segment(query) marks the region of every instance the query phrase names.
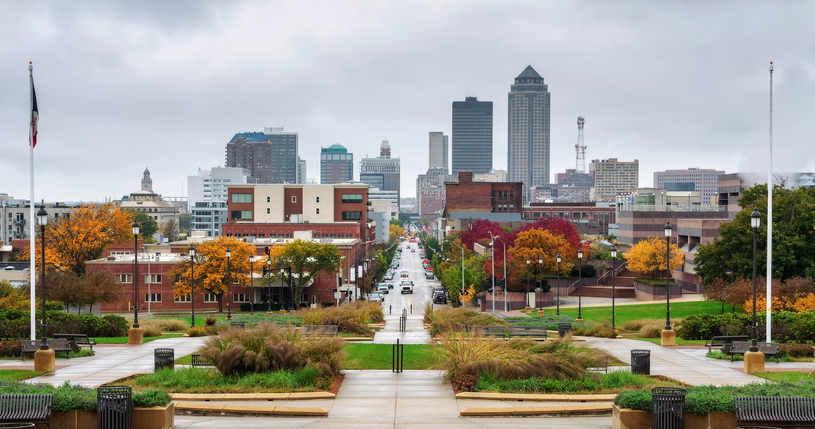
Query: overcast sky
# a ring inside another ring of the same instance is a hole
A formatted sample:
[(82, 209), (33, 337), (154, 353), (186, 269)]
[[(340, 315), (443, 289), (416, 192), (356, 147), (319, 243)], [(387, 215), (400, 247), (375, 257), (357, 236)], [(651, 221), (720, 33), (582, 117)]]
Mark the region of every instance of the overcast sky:
[(0, 35), (0, 193), (29, 199), (29, 61), (33, 61), (40, 114), (38, 145), (35, 150), (35, 198), (50, 201), (97, 201), (137, 191), (144, 168), (151, 169), (155, 191), (166, 196), (186, 196), (186, 178), (198, 170), (225, 165), (225, 145), (236, 132), (263, 131), (263, 126), (282, 126), (299, 134), (299, 154), (308, 162), (308, 177), (319, 179), (319, 149), (339, 142), (354, 153), (356, 180), (361, 157), (377, 155), (382, 139), (389, 139), (393, 155), (402, 158), (402, 196), (414, 196), (416, 177), (428, 168), (428, 131), (451, 132), (451, 103), (472, 96), (494, 103), (494, 168), (507, 169), (507, 94), (515, 76), (530, 64), (543, 76), (551, 94), (551, 174), (575, 167), (576, 116), (585, 115), (586, 159), (640, 160), (640, 186), (651, 187), (654, 171), (692, 167), (765, 172), (768, 166), (769, 116), (769, 61), (774, 61), (774, 169), (780, 171), (812, 171), (815, 96), (815, 1), (676, 1), (297, 1), (277, 2), (225, 1), (0, 1), (3, 19)]

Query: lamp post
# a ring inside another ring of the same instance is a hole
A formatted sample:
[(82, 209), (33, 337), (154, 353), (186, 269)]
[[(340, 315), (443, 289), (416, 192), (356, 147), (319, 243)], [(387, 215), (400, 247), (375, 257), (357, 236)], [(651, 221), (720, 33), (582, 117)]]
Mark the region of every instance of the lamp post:
[(249, 275), (250, 289), (251, 304), (250, 315), (254, 315), (254, 298), (255, 294), (254, 285), (254, 278), (253, 265), (255, 261), (255, 257), (254, 253), (250, 255), (250, 271)]
[[(539, 262), (539, 269), (538, 278), (539, 288), (542, 294), (543, 291), (542, 288), (542, 266), (543, 260), (542, 255), (539, 255), (538, 264)], [(543, 309), (542, 308), (542, 302), (539, 308)], [(536, 295), (536, 302), (537, 300), (537, 293)]]
[(41, 272), (42, 294), (42, 326), (43, 332), (40, 350), (49, 350), (49, 346), (47, 342), (46, 315), (46, 299), (45, 276), (46, 272), (45, 261), (45, 228), (47, 224), (47, 213), (44, 208), (44, 203), (37, 213), (37, 221), (40, 227), (41, 237)]
[(294, 292), (292, 279), (291, 266), (289, 266), (288, 269), (288, 278), (290, 294), (291, 298), (290, 307), (290, 312), (295, 310), (294, 299)]
[(195, 285), (194, 266), (194, 262), (196, 251), (195, 247), (191, 244), (188, 249), (190, 257), (191, 265), (191, 283), (190, 281), (191, 289), (191, 295), (190, 293), (191, 301), (191, 312), (192, 318), (191, 327), (194, 328), (195, 326), (194, 301), (194, 289)]
[(491, 239), (490, 245), (491, 251), (492, 273), (492, 309), (493, 315), (495, 312), (495, 278), (494, 255), (494, 243), (495, 239), (493, 236), (492, 231), (488, 231), (490, 235)]
[(557, 303), (557, 311), (556, 313), (559, 317), (560, 313), (559, 311), (560, 297), (560, 292), (561, 286), (560, 288), (559, 278), (560, 274), (559, 267), (561, 260), (561, 255), (559, 252), (556, 257), (557, 267), (558, 292)]
[(750, 217), (753, 234), (753, 292), (752, 325), (752, 335), (751, 344), (748, 352), (744, 356), (744, 373), (765, 372), (765, 363), (764, 354), (760, 352), (757, 343), (756, 303), (757, 293), (756, 287), (757, 253), (757, 230), (760, 225), (760, 214), (755, 207)]
[(578, 318), (575, 320), (581, 322), (583, 321), (582, 316), (582, 289), (581, 285), (582, 281), (582, 264), (583, 254), (582, 247), (578, 249), (579, 267), (579, 274), (578, 287), (579, 295)]
[(664, 329), (661, 333), (661, 346), (671, 346), (676, 344), (675, 337), (675, 333), (672, 329), (670, 323), (670, 284), (669, 280), (670, 274), (670, 241), (673, 227), (672, 229), (670, 222), (667, 222), (664, 229), (666, 240), (666, 324)]
[(505, 243), (501, 237), (499, 236), (495, 238), (502, 241), (503, 248), (504, 254), (504, 272), (503, 285), (504, 307), (504, 312), (508, 311), (507, 306), (507, 286), (506, 263), (506, 248)]
[(267, 281), (268, 292), (268, 296), (267, 300), (268, 300), (267, 314), (272, 314), (272, 288), (271, 283), (272, 275), (271, 258), (267, 258), (267, 267), (266, 271), (268, 276)]
[(527, 278), (526, 290), (525, 292), (526, 294), (525, 299), (526, 307), (525, 311), (530, 309), (528, 296), (529, 294), (529, 288), (530, 266), (530, 258), (526, 258), (527, 270), (526, 276)]
[(616, 297), (615, 288), (615, 268), (616, 270), (615, 264), (617, 251), (616, 246), (612, 246), (611, 250), (612, 264), (612, 330), (616, 329), (615, 324), (615, 295)]
[(453, 242), (450, 242), (450, 244), (460, 248), (462, 252), (461, 261), (461, 270), (462, 284), (462, 288), (461, 293), (463, 294), (465, 291), (464, 267), (464, 248), (461, 246), (459, 246)]
[(225, 251), (225, 255), (227, 260), (227, 271), (228, 303), (227, 301), (228, 311), (227, 320), (232, 320), (231, 311), (231, 302), (233, 301), (231, 291), (231, 273), (230, 260), (231, 252), (228, 245)]
[(132, 225), (132, 231), (134, 238), (134, 272), (133, 276), (134, 290), (133, 298), (134, 316), (134, 321), (131, 329), (128, 330), (128, 344), (143, 344), (143, 332), (140, 328), (138, 320), (139, 297), (138, 286), (139, 279), (138, 264), (138, 238), (140, 231), (140, 224), (135, 219)]

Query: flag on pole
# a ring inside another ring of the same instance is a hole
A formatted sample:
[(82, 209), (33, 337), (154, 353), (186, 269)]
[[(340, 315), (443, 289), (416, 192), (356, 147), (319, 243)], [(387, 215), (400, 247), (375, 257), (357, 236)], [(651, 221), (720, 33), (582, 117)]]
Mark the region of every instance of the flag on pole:
[(32, 106), (31, 119), (30, 140), (30, 144), (32, 148), (36, 147), (37, 141), (37, 131), (38, 113), (38, 109), (36, 95), (34, 86), (33, 79), (31, 84)]

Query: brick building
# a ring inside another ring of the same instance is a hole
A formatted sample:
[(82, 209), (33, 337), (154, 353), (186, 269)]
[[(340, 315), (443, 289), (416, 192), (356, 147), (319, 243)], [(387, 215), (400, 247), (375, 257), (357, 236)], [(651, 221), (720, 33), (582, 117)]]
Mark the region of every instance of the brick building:
[[(581, 233), (593, 233), (608, 234), (608, 230), (609, 224), (616, 223), (615, 207), (608, 207), (598, 206), (594, 203), (588, 202), (580, 203), (533, 203), (529, 206), (523, 208), (523, 219), (532, 221), (536, 221), (542, 218), (558, 218), (567, 220), (577, 225)], [(585, 228), (580, 228), (581, 224)]]
[(446, 202), (445, 213), (522, 213), (523, 192), (523, 182), (473, 182), (473, 172), (463, 172), (458, 172), (458, 182), (445, 182), (446, 192)]

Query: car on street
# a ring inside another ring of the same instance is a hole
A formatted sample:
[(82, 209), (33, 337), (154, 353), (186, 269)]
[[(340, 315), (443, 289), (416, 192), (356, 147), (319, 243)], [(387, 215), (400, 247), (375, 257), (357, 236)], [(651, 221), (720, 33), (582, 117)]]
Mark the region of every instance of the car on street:
[(378, 301), (380, 302), (384, 300), (384, 296), (382, 293), (378, 292), (371, 292), (373, 293), (369, 294), (368, 300), (371, 301)]
[(407, 293), (412, 294), (413, 292), (413, 286), (414, 286), (413, 282), (409, 280), (406, 280), (401, 282), (401, 288), (400, 292), (401, 294), (405, 294)]
[(379, 283), (377, 287), (377, 292), (384, 294), (388, 294), (389, 292), (389, 288), (387, 284), (385, 283)]
[(383, 276), (383, 280), (392, 280), (393, 278), (393, 274), (389, 272)]
[(433, 303), (436, 304), (446, 304), (447, 300), (446, 295), (443, 289), (435, 289), (433, 292)]
[(431, 271), (427, 271), (425, 274), (426, 279), (433, 280), (435, 278), (433, 272)]
[(402, 270), (400, 274), (400, 277), (403, 278), (408, 278), (409, 276), (409, 272), (406, 270)]

